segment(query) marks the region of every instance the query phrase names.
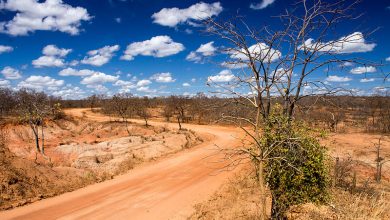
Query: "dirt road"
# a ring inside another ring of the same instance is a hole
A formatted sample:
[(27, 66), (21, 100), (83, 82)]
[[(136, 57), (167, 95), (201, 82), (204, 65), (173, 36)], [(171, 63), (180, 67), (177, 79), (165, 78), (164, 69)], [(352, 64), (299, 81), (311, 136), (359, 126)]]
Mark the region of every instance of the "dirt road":
[[(126, 174), (105, 182), (96, 184), (68, 193), (8, 211), (0, 212), (0, 219), (87, 219), (182, 219), (192, 212), (192, 206), (196, 203), (206, 199), (233, 173), (220, 170), (227, 162), (221, 160), (222, 154), (218, 153), (217, 146), (226, 147), (232, 147), (238, 144), (236, 137), (240, 134), (237, 129), (215, 126), (191, 125), (187, 124), (183, 126), (200, 133), (208, 133), (213, 135), (213, 139), (191, 149), (183, 151), (160, 160), (140, 166)], [(103, 121), (109, 120), (109, 117), (91, 112), (85, 109), (74, 109), (67, 112), (78, 117), (84, 115), (90, 120)], [(152, 125), (162, 125), (176, 128), (177, 124), (169, 124), (161, 122), (151, 122)]]

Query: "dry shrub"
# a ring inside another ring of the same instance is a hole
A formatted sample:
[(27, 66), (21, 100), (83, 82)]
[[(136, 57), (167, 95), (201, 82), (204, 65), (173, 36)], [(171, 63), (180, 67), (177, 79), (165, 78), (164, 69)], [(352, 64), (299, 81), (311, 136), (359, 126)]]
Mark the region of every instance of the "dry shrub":
[(195, 205), (195, 212), (188, 218), (191, 219), (230, 219), (258, 219), (260, 215), (260, 194), (258, 185), (253, 175), (249, 175), (248, 172), (243, 172), (236, 175), (230, 182), (226, 184), (206, 202)]
[(342, 190), (335, 190), (333, 194), (334, 194), (334, 200), (333, 198), (335, 212), (339, 219), (352, 220), (363, 220), (368, 219), (372, 220), (377, 219), (390, 219), (390, 196), (383, 192), (376, 193), (371, 195), (366, 193), (352, 194)]
[(138, 164), (140, 164), (142, 161), (142, 159), (138, 158), (134, 155), (132, 156), (130, 156), (119, 164), (117, 168), (114, 173), (115, 175), (122, 174), (123, 174), (132, 169)]

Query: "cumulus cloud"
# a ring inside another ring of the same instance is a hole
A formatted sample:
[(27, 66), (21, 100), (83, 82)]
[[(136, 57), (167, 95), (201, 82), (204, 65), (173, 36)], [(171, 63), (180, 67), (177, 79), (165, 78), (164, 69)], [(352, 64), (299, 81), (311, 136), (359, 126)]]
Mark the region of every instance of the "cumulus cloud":
[(0, 45), (0, 54), (9, 52), (13, 51), (13, 47), (10, 46)]
[(170, 27), (174, 27), (180, 24), (186, 23), (194, 26), (198, 25), (193, 22), (195, 21), (199, 21), (210, 17), (219, 15), (223, 9), (220, 2), (216, 2), (211, 4), (200, 2), (187, 8), (182, 9), (176, 8), (164, 8), (158, 12), (152, 15), (153, 22), (161, 25)]
[(61, 67), (65, 65), (65, 62), (63, 58), (67, 55), (73, 50), (71, 49), (59, 48), (55, 45), (48, 45), (44, 47), (42, 51), (43, 55), (37, 59), (32, 61), (33, 66), (38, 68), (43, 67)]
[(120, 80), (116, 81), (113, 85), (121, 88), (119, 90), (118, 92), (121, 93), (126, 93), (131, 91), (129, 90), (136, 88), (136, 86), (133, 82), (129, 81)]
[(183, 87), (187, 87), (192, 86), (188, 83), (183, 83), (182, 85)]
[(4, 76), (7, 79), (12, 79), (10, 80), (19, 79), (21, 78), (21, 74), (19, 70), (13, 68), (8, 66), (6, 66), (1, 72)]
[(365, 79), (361, 79), (360, 82), (365, 83), (369, 82), (373, 82), (376, 80), (373, 78), (363, 78)]
[(151, 84), (152, 82), (149, 80), (145, 79), (143, 80), (139, 80), (136, 85), (138, 87), (143, 87)]
[(13, 19), (5, 22), (0, 22), (0, 32), (15, 36), (22, 35), (27, 35), (39, 30), (46, 31), (58, 31), (68, 33), (72, 35), (77, 35), (80, 31), (81, 22), (90, 20), (91, 18), (86, 9), (81, 7), (73, 7), (67, 4), (64, 4), (62, 0), (47, 0), (43, 2), (38, 0), (9, 0), (4, 2), (0, 1), (0, 10), (4, 10), (16, 12), (16, 14)]
[(64, 76), (79, 76), (83, 77), (93, 75), (95, 73), (99, 73), (97, 72), (92, 70), (86, 69), (78, 70), (71, 68), (67, 68), (62, 70), (59, 72), (59, 75)]
[(189, 52), (191, 53), (187, 55), (186, 60), (195, 62), (197, 63), (202, 61), (204, 57), (211, 56), (215, 55), (216, 50), (218, 50), (213, 46), (214, 42), (213, 41), (205, 44), (201, 44), (199, 48), (195, 51)]
[(150, 93), (155, 93), (158, 91), (150, 89), (148, 86), (143, 86), (138, 88), (137, 87), (137, 91), (141, 92)]
[(346, 36), (342, 37), (339, 39), (334, 41), (330, 41), (325, 43), (321, 42), (317, 43), (311, 38), (305, 41), (303, 45), (299, 45), (301, 50), (317, 50), (322, 52), (326, 52), (338, 54), (352, 53), (365, 52), (370, 52), (376, 47), (376, 43), (367, 43), (362, 33), (360, 32), (356, 32)]
[(20, 88), (25, 88), (39, 90), (49, 89), (54, 90), (63, 85), (64, 84), (64, 80), (59, 80), (52, 78), (48, 76), (41, 76), (33, 75), (22, 81), (18, 84), (19, 89)]
[(119, 45), (115, 45), (113, 46), (106, 46), (96, 50), (92, 50), (88, 52), (88, 56), (84, 58), (81, 62), (81, 63), (86, 64), (88, 64), (96, 66), (101, 66), (109, 62), (114, 55), (114, 51), (115, 52), (119, 50)]
[(68, 100), (71, 99), (82, 99), (86, 97), (86, 95), (85, 91), (78, 87), (74, 87), (70, 85), (65, 87), (59, 89), (59, 90), (52, 92), (52, 95), (57, 97), (61, 97)]
[(175, 82), (175, 79), (173, 79), (171, 73), (167, 72), (165, 73), (157, 73), (151, 76), (150, 79), (155, 80), (157, 82), (162, 83), (166, 83)]
[(334, 75), (331, 75), (327, 77), (326, 80), (326, 81), (331, 82), (347, 82), (352, 80), (351, 78), (347, 77), (342, 77)]
[(372, 66), (360, 66), (362, 67), (358, 67), (351, 69), (350, 73), (355, 74), (373, 73), (376, 72), (376, 68)]
[(0, 88), (5, 88), (10, 86), (10, 81), (8, 80), (0, 79)]
[(119, 76), (114, 76), (110, 75), (100, 72), (94, 72), (93, 74), (82, 79), (81, 84), (89, 85), (96, 84), (101, 84), (111, 82), (116, 82), (119, 78)]
[(210, 82), (229, 82), (235, 79), (235, 77), (230, 70), (222, 70), (222, 71), (217, 74), (218, 75), (209, 76), (207, 81)]
[(184, 50), (183, 44), (175, 42), (168, 36), (154, 36), (150, 40), (146, 40), (141, 42), (135, 42), (128, 45), (126, 50), (121, 58), (121, 59), (126, 60), (133, 60), (135, 56), (141, 55), (146, 56), (160, 57), (164, 57), (176, 54)]
[(263, 9), (267, 7), (276, 1), (277, 0), (263, 0), (259, 3), (255, 4), (252, 3), (250, 6), (251, 9), (258, 10)]
[(271, 48), (267, 45), (263, 43), (259, 43), (254, 45), (253, 45), (248, 48), (249, 52), (249, 54), (243, 49), (242, 48), (240, 52), (233, 53), (231, 56), (232, 59), (236, 59), (240, 61), (247, 61), (249, 60), (248, 56), (250, 55), (255, 58), (259, 60), (264, 60), (264, 62), (273, 62), (280, 58), (282, 54), (279, 50), (275, 50)]

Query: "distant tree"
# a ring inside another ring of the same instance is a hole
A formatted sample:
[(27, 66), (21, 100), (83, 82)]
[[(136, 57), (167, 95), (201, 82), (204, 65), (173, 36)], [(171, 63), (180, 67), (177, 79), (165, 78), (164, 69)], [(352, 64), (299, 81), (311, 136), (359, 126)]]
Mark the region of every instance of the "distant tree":
[(179, 126), (179, 130), (183, 129), (182, 128), (182, 124), (186, 119), (185, 109), (187, 108), (188, 100), (188, 98), (181, 96), (175, 96), (173, 95), (169, 97), (169, 101), (168, 102), (169, 108), (173, 109), (174, 111), (174, 115), (176, 116), (177, 122)]
[(149, 111), (150, 105), (150, 101), (148, 97), (144, 97), (140, 99), (138, 99), (137, 107), (137, 114), (140, 118), (144, 119), (145, 123), (146, 128), (147, 127), (149, 126), (148, 121), (148, 120), (151, 116), (150, 112)]
[(133, 96), (131, 93), (125, 93), (121, 94), (117, 94), (113, 96), (111, 100), (112, 108), (114, 108), (115, 112), (122, 118), (122, 120), (125, 124), (127, 132), (130, 136), (130, 132), (128, 128), (128, 118), (129, 118), (133, 115), (134, 109), (134, 103), (132, 102)]
[(22, 89), (16, 93), (17, 101), (17, 109), (19, 113), (21, 120), (26, 121), (29, 125), (34, 135), (36, 151), (41, 154), (45, 156), (45, 140), (44, 131), (45, 121), (50, 113), (50, 108), (48, 100), (48, 96), (42, 92), (38, 92), (31, 90)]
[(0, 88), (0, 118), (7, 114), (8, 113), (14, 108), (15, 104), (15, 98), (13, 93), (12, 90), (11, 90), (7, 88)]
[(97, 108), (97, 106), (99, 102), (99, 96), (95, 94), (92, 95), (87, 98), (87, 102), (91, 110), (92, 111), (96, 106)]

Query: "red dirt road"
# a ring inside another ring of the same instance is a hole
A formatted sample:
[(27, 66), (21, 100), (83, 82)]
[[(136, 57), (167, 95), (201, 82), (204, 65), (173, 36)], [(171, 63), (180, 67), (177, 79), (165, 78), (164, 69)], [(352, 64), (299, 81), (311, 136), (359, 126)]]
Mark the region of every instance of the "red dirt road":
[[(239, 141), (235, 138), (240, 132), (236, 129), (217, 126), (207, 126), (187, 124), (183, 126), (199, 133), (208, 133), (213, 135), (213, 139), (188, 150), (183, 151), (160, 160), (140, 166), (126, 174), (105, 182), (96, 184), (65, 194), (33, 203), (33, 204), (0, 213), (0, 219), (40, 219), (162, 219), (184, 219), (192, 212), (192, 206), (198, 202), (206, 199), (233, 173), (220, 170), (227, 162), (221, 161), (222, 153), (218, 153), (217, 146), (226, 148), (236, 146)], [(67, 112), (79, 117), (85, 112), (88, 119), (100, 121), (109, 120), (106, 116), (92, 113), (84, 109), (75, 109)], [(178, 125), (152, 121), (151, 125), (165, 125), (169, 127)]]

